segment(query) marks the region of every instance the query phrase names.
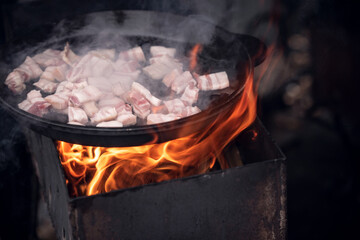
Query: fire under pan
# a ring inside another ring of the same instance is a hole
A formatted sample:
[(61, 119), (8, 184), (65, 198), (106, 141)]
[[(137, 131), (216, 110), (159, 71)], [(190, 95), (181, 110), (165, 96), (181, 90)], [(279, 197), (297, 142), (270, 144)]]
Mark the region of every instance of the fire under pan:
[[(40, 135), (29, 129), (25, 129), (28, 141), (42, 188), (56, 232), (58, 239), (285, 239), (287, 226), (286, 219), (286, 168), (285, 157), (269, 135), (258, 119), (253, 124), (239, 135), (224, 152), (232, 168), (210, 172), (205, 174), (135, 187), (87, 197), (70, 198), (66, 187), (64, 174), (55, 144), (53, 139)], [(240, 166), (241, 161), (244, 165)]]

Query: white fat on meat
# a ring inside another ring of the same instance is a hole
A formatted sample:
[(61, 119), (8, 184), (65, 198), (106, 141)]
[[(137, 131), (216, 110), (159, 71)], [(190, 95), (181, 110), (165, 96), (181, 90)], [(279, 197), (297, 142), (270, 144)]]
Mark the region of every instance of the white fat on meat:
[(83, 124), (86, 124), (88, 121), (88, 117), (86, 113), (83, 109), (75, 107), (69, 107), (68, 110), (68, 121), (71, 122), (75, 122)]
[(157, 114), (152, 113), (147, 116), (147, 124), (156, 124), (165, 122), (172, 121), (179, 119), (180, 117), (175, 114), (171, 113), (167, 114), (155, 113)]
[(122, 126), (128, 126), (135, 125), (137, 122), (137, 117), (134, 115), (130, 113), (126, 113), (122, 114), (119, 114), (117, 118), (116, 117), (116, 121), (120, 122), (124, 125)]
[(58, 83), (46, 80), (47, 79), (40, 79), (40, 80), (34, 83), (33, 85), (40, 89), (44, 92), (49, 93), (54, 93), (56, 91), (58, 84)]
[(86, 112), (87, 116), (91, 118), (92, 117), (99, 111), (99, 108), (97, 106), (95, 101), (89, 101), (91, 102), (87, 102), (82, 105), (83, 110)]
[(150, 52), (152, 56), (169, 55), (167, 56), (174, 57), (176, 53), (176, 49), (174, 48), (169, 48), (162, 46), (151, 46), (150, 48)]
[(172, 100), (164, 101), (164, 103), (169, 113), (180, 114), (185, 107), (185, 105), (183, 101), (179, 99), (174, 99)]
[(177, 69), (181, 72), (182, 72), (182, 64), (176, 60), (167, 56), (163, 58), (167, 60), (165, 60), (157, 61), (150, 65), (143, 68), (143, 71), (146, 75), (155, 80), (159, 80), (164, 78), (167, 74), (171, 72), (172, 70)]
[(205, 91), (212, 90), (216, 90), (223, 89), (229, 87), (229, 80), (227, 75), (225, 71), (221, 72), (219, 72), (200, 76), (197, 78), (198, 86), (199, 89)]
[(162, 102), (163, 101), (159, 99), (152, 95), (148, 89), (147, 89), (142, 85), (140, 83), (134, 82), (132, 85), (132, 90), (139, 92), (142, 96), (143, 96), (154, 106), (160, 106)]
[(84, 78), (93, 77), (99, 77), (101, 76), (106, 77), (110, 75), (111, 75), (114, 70), (113, 67), (113, 62), (108, 59), (97, 56), (93, 54), (88, 54), (84, 56), (72, 66), (74, 67), (68, 71), (66, 75), (67, 79), (71, 82), (75, 82), (80, 79)]
[(96, 127), (111, 127), (109, 128), (114, 127), (123, 127), (123, 124), (121, 122), (117, 121), (108, 121), (106, 122), (101, 122), (96, 125)]
[(137, 91), (131, 90), (131, 91), (127, 93), (125, 97), (126, 101), (132, 105), (134, 112), (137, 116), (143, 119), (144, 119), (150, 114), (150, 110), (151, 106), (149, 102), (139, 93)]
[(97, 50), (93, 50), (88, 53), (91, 53), (101, 57), (106, 58), (112, 61), (116, 60), (115, 59), (115, 49), (95, 49)]
[(51, 105), (54, 109), (59, 110), (67, 109), (68, 105), (68, 98), (64, 97), (59, 94), (52, 94), (54, 95), (50, 95), (44, 98), (47, 102), (51, 104)]
[(197, 102), (198, 98), (199, 90), (195, 85), (191, 84), (185, 88), (184, 92), (180, 98), (181, 100), (186, 102), (191, 105)]
[(65, 46), (63, 51), (60, 54), (61, 57), (63, 61), (67, 64), (71, 66), (74, 66), (75, 63), (80, 60), (80, 57), (73, 52), (70, 48), (70, 46), (68, 42), (67, 42)]
[(82, 89), (77, 89), (72, 91), (72, 95), (70, 97), (70, 101), (76, 106), (80, 106), (85, 103), (91, 101), (96, 101), (100, 99), (103, 94), (100, 90), (93, 86), (89, 85)]
[(101, 122), (111, 121), (112, 120), (116, 119), (117, 115), (117, 112), (115, 108), (113, 107), (103, 107), (105, 108), (101, 108), (91, 119), (91, 122), (97, 124)]
[(182, 118), (185, 117), (193, 115), (198, 113), (202, 111), (196, 106), (192, 107), (193, 106), (186, 106), (186, 107), (182, 109), (181, 113), (178, 114), (178, 116)]
[(99, 100), (98, 105), (100, 108), (109, 107), (114, 107), (119, 115), (119, 113), (132, 113), (132, 108), (121, 99), (113, 96), (114, 97), (103, 98)]
[(63, 65), (54, 66), (50, 66), (46, 68), (40, 77), (41, 79), (45, 79), (50, 81), (54, 81), (56, 80), (60, 82), (66, 80), (66, 73), (68, 68), (67, 64), (61, 64)]
[(49, 66), (54, 66), (64, 64), (64, 61), (62, 60), (61, 51), (52, 49), (48, 49), (43, 52), (34, 56), (33, 58), (35, 62), (37, 62), (40, 66), (45, 68)]
[(84, 124), (77, 122), (68, 122), (68, 124), (73, 125), (82, 126), (86, 126)]
[(119, 59), (126, 60), (124, 61), (134, 60), (138, 62), (145, 62), (145, 56), (143, 52), (141, 47), (138, 46), (128, 50), (120, 52), (119, 55)]
[(185, 71), (179, 76), (175, 78), (171, 85), (171, 89), (177, 93), (178, 94), (182, 93), (188, 85), (196, 85), (196, 80), (194, 79), (189, 71)]
[(183, 73), (178, 69), (173, 69), (172, 71), (165, 75), (162, 81), (167, 87), (171, 87), (171, 86), (175, 79), (181, 75)]

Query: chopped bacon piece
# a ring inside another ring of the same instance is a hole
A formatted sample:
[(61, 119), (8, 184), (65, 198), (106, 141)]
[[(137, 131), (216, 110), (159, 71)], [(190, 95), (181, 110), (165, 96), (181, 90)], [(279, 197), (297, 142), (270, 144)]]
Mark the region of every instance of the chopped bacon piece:
[(84, 103), (82, 107), (83, 109), (86, 113), (88, 117), (93, 117), (99, 110), (97, 106), (96, 105), (95, 101), (92, 101)]
[(43, 72), (37, 63), (30, 57), (26, 57), (26, 58), (23, 64), (22, 64), (17, 68), (13, 71), (20, 71), (24, 73), (27, 77), (23, 80), (26, 82), (29, 80), (34, 79), (40, 76)]
[(119, 53), (119, 59), (126, 60), (126, 61), (133, 60), (137, 61), (138, 62), (145, 62), (145, 56), (143, 52), (141, 47), (135, 47), (126, 51), (123, 51)]
[(101, 76), (106, 77), (112, 74), (113, 70), (113, 63), (108, 59), (97, 56), (89, 53), (81, 58), (80, 60), (73, 65), (73, 68), (68, 71), (66, 76), (69, 82), (75, 82), (80, 79), (90, 77), (99, 77)]
[(183, 109), (185, 108), (185, 104), (179, 99), (174, 99), (172, 100), (164, 101), (164, 103), (167, 108), (169, 113), (180, 114), (181, 114), (182, 110)]
[(20, 94), (26, 89), (26, 85), (24, 83), (24, 76), (21, 72), (17, 71), (12, 71), (7, 77), (5, 81), (5, 83), (11, 91), (15, 93), (16, 94)]
[(83, 109), (74, 107), (69, 107), (68, 110), (68, 118), (69, 122), (77, 122), (82, 124), (86, 124), (88, 122), (88, 118), (86, 113)]
[(62, 65), (55, 66), (51, 66), (47, 67), (40, 77), (41, 79), (45, 79), (51, 81), (57, 80), (58, 81), (65, 81), (66, 79), (66, 74), (68, 67), (66, 64), (62, 64)]
[(45, 79), (40, 79), (39, 81), (34, 83), (33, 85), (37, 87), (43, 91), (47, 93), (54, 93), (58, 85), (59, 84), (51, 81), (49, 81)]
[(95, 101), (99, 100), (102, 95), (102, 92), (95, 87), (90, 85), (82, 89), (78, 89), (73, 91), (71, 97), (70, 96), (70, 100), (75, 106), (79, 106), (83, 104), (84, 103), (91, 101)]
[(127, 102), (129, 102), (133, 107), (134, 113), (139, 117), (143, 119), (145, 119), (148, 114), (150, 114), (150, 109), (151, 105), (150, 104), (141, 94), (136, 91), (134, 91), (132, 90), (126, 94), (127, 96), (125, 97)]
[(174, 69), (178, 69), (181, 73), (182, 69), (182, 64), (177, 61), (176, 60), (169, 57), (167, 57), (167, 61), (160, 61), (150, 65), (143, 68), (143, 72), (148, 76), (153, 79), (158, 80), (162, 79), (162, 78)]
[(199, 89), (195, 86), (191, 84), (186, 87), (184, 92), (180, 99), (190, 104), (191, 105), (197, 101), (198, 99), (198, 97)]
[(115, 108), (113, 107), (103, 107), (105, 108), (101, 108), (91, 119), (91, 122), (96, 124), (102, 122), (114, 120), (117, 116), (117, 112)]
[(95, 50), (88, 52), (104, 58), (108, 58), (109, 60), (114, 61), (115, 59), (115, 49), (99, 49)]
[(103, 98), (99, 101), (98, 105), (100, 108), (107, 107), (114, 107), (118, 113), (132, 113), (132, 108), (121, 99), (117, 97), (110, 97), (108, 98)]
[(60, 51), (51, 49), (48, 49), (43, 52), (34, 56), (33, 58), (35, 62), (39, 64), (42, 67), (54, 66), (63, 64), (64, 62), (62, 59)]
[(62, 51), (60, 55), (61, 55), (62, 60), (66, 63), (71, 66), (75, 66), (74, 65), (78, 60), (79, 62), (80, 57), (75, 54), (70, 48), (70, 46), (68, 42), (67, 42), (65, 46), (63, 51)]
[(42, 98), (40, 91), (32, 90), (27, 95), (27, 99), (20, 103), (18, 105), (19, 108), (34, 115), (41, 117), (46, 113), (48, 112), (48, 108), (50, 105), (50, 104), (46, 102), (44, 98)]
[(173, 69), (171, 72), (165, 75), (162, 81), (167, 87), (171, 87), (171, 86), (175, 79), (181, 75), (182, 73), (182, 72), (178, 70), (180, 69)]
[(159, 113), (157, 114), (149, 114), (147, 117), (147, 124), (155, 124), (165, 122), (176, 120), (180, 118), (180, 117), (175, 114), (172, 113), (168, 114), (163, 114)]
[(186, 106), (188, 107), (183, 108), (181, 112), (178, 116), (181, 117), (185, 117), (193, 115), (198, 113), (202, 111), (197, 107), (195, 105), (194, 107), (190, 106)]
[(154, 106), (160, 106), (162, 102), (162, 101), (151, 94), (150, 91), (140, 84), (141, 83), (134, 82), (132, 85), (132, 89), (138, 92), (143, 96)]
[(136, 124), (137, 120), (136, 116), (130, 113), (126, 114), (127, 113), (118, 115), (117, 119), (115, 119), (123, 124), (123, 126), (127, 126), (134, 125)]
[(178, 94), (183, 92), (188, 85), (196, 85), (196, 80), (194, 79), (189, 71), (186, 71), (184, 72), (174, 80), (170, 88)]
[(96, 127), (123, 127), (123, 124), (121, 122), (117, 121), (108, 121), (104, 122), (101, 122), (96, 125)]
[(225, 71), (221, 72), (218, 72), (216, 73), (199, 76), (197, 79), (199, 89), (202, 90), (206, 91), (209, 90), (214, 90), (223, 89), (229, 87), (229, 80), (227, 75)]
[(67, 99), (62, 97), (58, 94), (53, 94), (55, 95), (50, 95), (46, 97), (45, 98), (46, 101), (51, 104), (51, 105), (54, 109), (61, 110), (66, 109), (68, 106), (68, 101)]
[(27, 95), (27, 99), (31, 101), (32, 99), (41, 98), (42, 96), (40, 91), (38, 90), (31, 90)]
[(176, 53), (176, 49), (174, 48), (167, 48), (163, 46), (151, 46), (150, 48), (150, 52), (152, 56), (167, 55), (171, 57), (174, 57)]

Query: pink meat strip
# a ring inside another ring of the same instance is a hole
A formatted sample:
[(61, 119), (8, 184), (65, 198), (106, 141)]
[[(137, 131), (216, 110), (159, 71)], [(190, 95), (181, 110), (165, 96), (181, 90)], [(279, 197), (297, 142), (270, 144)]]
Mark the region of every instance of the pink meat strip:
[(111, 121), (112, 120), (116, 119), (117, 115), (117, 112), (115, 108), (113, 107), (103, 107), (105, 108), (101, 108), (91, 119), (91, 122), (97, 124), (101, 122)]
[(133, 60), (137, 61), (138, 62), (145, 62), (145, 56), (143, 52), (141, 47), (135, 47), (126, 51), (123, 51), (119, 53), (119, 59), (126, 60), (126, 61)]
[(176, 78), (175, 79), (171, 85), (171, 89), (177, 93), (175, 94), (179, 94), (183, 92), (187, 86), (192, 85), (196, 85), (196, 80), (194, 79), (189, 71), (186, 71)]
[(45, 68), (49, 66), (55, 66), (64, 64), (64, 61), (62, 60), (61, 53), (60, 51), (51, 49), (48, 49), (43, 52), (34, 56), (33, 58), (35, 62), (39, 64), (40, 66)]
[(54, 66), (50, 66), (46, 68), (40, 77), (41, 79), (45, 79), (50, 81), (54, 81), (56, 80), (60, 82), (66, 80), (66, 73), (68, 68), (67, 64), (61, 64), (63, 65)]
[(147, 124), (157, 124), (159, 123), (171, 121), (179, 119), (181, 117), (179, 117), (175, 114), (172, 113), (168, 114), (163, 114), (159, 113), (155, 114), (152, 113), (147, 116)]
[(84, 103), (91, 101), (95, 101), (99, 100), (102, 95), (103, 95), (101, 91), (95, 87), (90, 85), (82, 89), (79, 89), (73, 90), (70, 100), (75, 106), (79, 106), (83, 104)]
[(191, 84), (186, 87), (184, 92), (180, 98), (181, 100), (186, 102), (191, 105), (198, 101), (198, 97), (199, 89), (193, 84)]
[(211, 90), (216, 90), (223, 89), (229, 87), (229, 80), (227, 75), (225, 71), (221, 72), (218, 72), (216, 73), (199, 76), (197, 79), (199, 89), (204, 91)]
[(102, 122), (97, 124), (96, 127), (123, 127), (123, 124), (121, 122), (117, 121), (109, 121), (105, 122)]
[(171, 72), (165, 75), (162, 81), (167, 87), (171, 87), (171, 86), (175, 79), (181, 75), (182, 73), (182, 72), (178, 70), (180, 69), (173, 69)]
[(162, 101), (151, 94), (150, 91), (140, 84), (141, 83), (134, 82), (132, 85), (132, 90), (136, 91), (142, 95), (144, 97), (154, 106), (160, 106), (162, 102)]
[(151, 106), (149, 102), (139, 93), (137, 91), (131, 90), (131, 91), (127, 93), (126, 100), (126, 101), (132, 105), (134, 112), (137, 116), (143, 119), (145, 119), (150, 113), (150, 108)]
[(75, 122), (83, 124), (86, 124), (88, 122), (88, 118), (86, 113), (83, 109), (74, 107), (69, 107), (68, 110), (68, 121), (71, 122)]
[(40, 80), (34, 83), (33, 85), (37, 87), (43, 91), (43, 92), (50, 93), (54, 93), (58, 85), (59, 84), (51, 81), (49, 81), (45, 79), (40, 79)]
[(171, 57), (174, 57), (176, 53), (176, 49), (174, 48), (167, 48), (163, 46), (151, 46), (150, 48), (150, 52), (152, 56), (167, 55)]
[(136, 124), (137, 120), (136, 116), (130, 113), (124, 114), (119, 114), (117, 118), (116, 117), (116, 121), (122, 122), (123, 126), (127, 126), (134, 125)]
[(32, 58), (28, 57), (27, 56), (24, 62), (6, 77), (5, 83), (11, 91), (12, 91), (17, 94), (18, 94), (22, 93), (25, 89), (26, 87), (24, 83), (32, 79), (39, 77), (42, 73), (43, 72), (39, 66)]

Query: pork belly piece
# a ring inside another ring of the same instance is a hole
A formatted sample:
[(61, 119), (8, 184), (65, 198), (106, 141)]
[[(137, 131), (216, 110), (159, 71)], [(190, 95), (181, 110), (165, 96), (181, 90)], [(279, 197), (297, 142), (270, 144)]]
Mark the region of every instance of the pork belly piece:
[(54, 66), (64, 64), (64, 61), (62, 60), (61, 51), (56, 50), (52, 49), (48, 49), (43, 52), (34, 56), (33, 58), (35, 62), (39, 64), (40, 66), (45, 68), (49, 66)]
[(185, 107), (185, 106), (184, 102), (179, 99), (174, 99), (172, 100), (164, 101), (164, 103), (169, 113), (180, 114)]
[(119, 59), (114, 63), (114, 67), (115, 71), (126, 73), (131, 73), (137, 70), (140, 66), (138, 62), (134, 60), (126, 61)]
[(140, 83), (134, 82), (132, 85), (132, 90), (139, 92), (142, 96), (146, 98), (153, 106), (160, 106), (162, 102), (161, 100), (152, 95), (148, 89), (147, 89), (142, 85)]
[(156, 63), (150, 65), (143, 68), (143, 71), (146, 75), (155, 80), (159, 80), (164, 78), (163, 77), (169, 73), (174, 69), (178, 69), (181, 73), (182, 71), (182, 64), (170, 58), (168, 62), (154, 62)]
[(26, 86), (24, 83), (32, 79), (39, 77), (42, 73), (43, 72), (39, 66), (32, 58), (28, 57), (27, 56), (24, 62), (6, 77), (5, 83), (11, 91), (12, 91), (17, 94), (20, 94), (25, 90)]
[(93, 86), (89, 85), (82, 89), (79, 89), (73, 90), (71, 97), (70, 95), (70, 100), (75, 106), (79, 106), (87, 102), (99, 100), (102, 95), (102, 93), (100, 90)]
[(158, 63), (166, 63), (170, 61), (176, 63), (181, 64), (181, 62), (179, 60), (168, 55), (158, 55), (160, 56), (156, 56), (149, 59), (149, 63), (151, 64)]
[(159, 113), (155, 114), (152, 113), (147, 116), (147, 124), (156, 124), (171, 121), (179, 119), (180, 117), (175, 114), (172, 113), (168, 114), (163, 114)]
[(70, 48), (70, 46), (68, 42), (67, 42), (65, 46), (63, 51), (60, 53), (62, 60), (66, 63), (71, 66), (74, 66), (75, 63), (80, 60), (80, 57), (73, 52)]
[(127, 93), (125, 97), (126, 101), (132, 105), (134, 112), (137, 116), (143, 119), (145, 119), (150, 113), (150, 108), (151, 106), (149, 102), (139, 93), (137, 91), (131, 90), (131, 91)]
[(115, 59), (115, 49), (95, 49), (97, 50), (93, 50), (88, 53), (90, 53), (94, 54), (103, 58), (106, 58), (112, 61), (116, 60)]
[(172, 71), (165, 75), (162, 81), (167, 87), (171, 87), (171, 86), (175, 79), (181, 75), (182, 73), (182, 72), (178, 70), (180, 69), (173, 69)]
[(87, 116), (91, 118), (92, 117), (96, 114), (99, 110), (97, 106), (95, 101), (89, 101), (91, 102), (87, 102), (82, 105), (83, 110), (86, 112)]
[(199, 89), (204, 91), (211, 90), (216, 90), (223, 89), (229, 87), (229, 80), (227, 75), (225, 71), (221, 72), (219, 72), (211, 74), (208, 74), (200, 76), (197, 78), (198, 86)]
[(20, 94), (26, 89), (26, 85), (24, 83), (24, 79), (25, 77), (21, 72), (17, 71), (12, 71), (7, 77), (5, 81), (5, 83), (12, 92), (16, 94)]
[(128, 126), (135, 125), (137, 122), (137, 117), (134, 115), (130, 113), (127, 113), (123, 114), (119, 114), (117, 118), (116, 117), (116, 121), (120, 122), (124, 125), (122, 126)]
[(103, 108), (102, 108), (91, 118), (91, 122), (96, 124), (102, 122), (110, 121), (116, 119), (117, 115), (117, 112), (115, 108), (113, 107), (105, 107)]
[(54, 93), (56, 90), (58, 85), (59, 84), (45, 79), (40, 79), (40, 80), (34, 83), (33, 85), (37, 87), (43, 91), (43, 92), (50, 93)]
[(80, 79), (90, 77), (99, 77), (101, 76), (106, 77), (112, 74), (113, 70), (113, 63), (108, 59), (100, 57), (96, 55), (92, 54), (89, 53), (81, 58), (79, 61), (74, 64), (73, 63), (73, 68), (68, 71), (66, 75), (67, 79), (71, 82), (75, 82), (79, 80)]
[(59, 110), (67, 109), (68, 105), (68, 100), (60, 95), (61, 94), (52, 94), (54, 95), (50, 95), (44, 98), (47, 102), (51, 104), (51, 105), (54, 109)]
[(40, 91), (38, 90), (30, 90), (32, 91), (28, 92), (27, 97), (27, 99), (31, 101), (32, 100), (37, 98), (41, 98), (42, 96)]
[(109, 107), (114, 107), (116, 109), (122, 109), (123, 106), (124, 108), (125, 102), (123, 100), (117, 97), (111, 97), (107, 98), (103, 98), (99, 100), (98, 105), (100, 108)]
[(158, 113), (167, 114), (169, 113), (167, 107), (166, 108), (165, 104), (163, 104), (159, 106), (151, 106), (151, 112), (154, 113)]
[(46, 102), (44, 98), (42, 98), (40, 91), (35, 90), (31, 90), (27, 95), (27, 99), (20, 103), (18, 105), (19, 108), (34, 115), (41, 117), (48, 112), (48, 108), (50, 105), (50, 104)]
[(134, 60), (138, 62), (145, 62), (145, 56), (143, 52), (141, 47), (137, 46), (139, 47), (135, 47), (126, 51), (123, 51), (119, 53), (119, 59), (126, 60), (126, 61), (133, 60)]
[(151, 46), (150, 48), (150, 52), (152, 56), (167, 55), (171, 57), (174, 57), (176, 53), (176, 49), (174, 48), (167, 48), (163, 46)]
[(191, 84), (186, 87), (184, 92), (180, 98), (181, 100), (186, 102), (190, 105), (194, 104), (196, 101), (197, 103), (199, 90), (195, 85)]
[(40, 77), (41, 79), (45, 79), (50, 81), (54, 81), (56, 80), (60, 82), (66, 80), (66, 73), (68, 68), (67, 64), (61, 64), (63, 65), (54, 66), (50, 66), (46, 68)]
[(88, 118), (86, 113), (83, 109), (75, 107), (69, 107), (68, 110), (68, 121), (71, 122), (75, 122), (83, 124), (86, 124), (88, 122)]
[(186, 106), (186, 107), (182, 109), (181, 113), (178, 114), (178, 116), (183, 117), (185, 117), (193, 115), (198, 113), (202, 111), (196, 106), (192, 107), (193, 106)]
[(97, 124), (96, 127), (123, 127), (123, 124), (121, 122), (117, 121), (109, 121), (105, 122), (102, 122)]
[(196, 80), (194, 79), (189, 71), (186, 71), (181, 74), (181, 75), (174, 79), (173, 83), (171, 85), (171, 89), (177, 93), (178, 94), (182, 93), (188, 85), (196, 85)]
[(117, 105), (116, 110), (118, 113), (118, 115), (123, 114), (130, 114), (134, 113), (132, 111), (132, 107), (128, 104), (125, 103), (125, 104), (121, 106), (118, 106)]

